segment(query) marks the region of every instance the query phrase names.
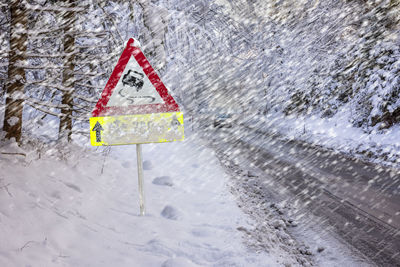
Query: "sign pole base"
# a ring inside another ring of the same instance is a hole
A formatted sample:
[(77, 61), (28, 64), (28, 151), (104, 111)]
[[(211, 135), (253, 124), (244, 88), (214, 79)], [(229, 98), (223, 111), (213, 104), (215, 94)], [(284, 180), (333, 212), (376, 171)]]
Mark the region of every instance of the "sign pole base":
[(141, 144), (136, 144), (137, 159), (138, 179), (139, 196), (140, 206), (140, 215), (143, 216), (145, 215), (145, 208), (144, 189), (143, 170), (142, 155), (142, 151)]

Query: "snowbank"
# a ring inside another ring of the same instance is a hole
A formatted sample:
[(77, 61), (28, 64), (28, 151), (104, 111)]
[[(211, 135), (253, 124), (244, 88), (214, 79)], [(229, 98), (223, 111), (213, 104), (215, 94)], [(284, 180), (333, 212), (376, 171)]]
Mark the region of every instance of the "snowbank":
[[(271, 266), (280, 265), (287, 252), (281, 251), (280, 255), (256, 253), (248, 250), (242, 242), (243, 234), (238, 228), (248, 227), (248, 219), (236, 205), (225, 184), (228, 178), (211, 151), (190, 138), (183, 142), (143, 145), (147, 216), (139, 217), (136, 159), (135, 146), (112, 147), (110, 154), (95, 152), (93, 148), (66, 148), (61, 154), (55, 149), (42, 150), (40, 154), (31, 152), (24, 155), (0, 154), (0, 257), (0, 266)], [(7, 146), (2, 146), (2, 152), (10, 150)], [(60, 155), (68, 159), (60, 159)]]
[(254, 117), (252, 121), (244, 122), (247, 126), (263, 130), (268, 133), (275, 132), (279, 133), (284, 138), (294, 140), (301, 140), (306, 142), (352, 155), (367, 161), (374, 162), (397, 167), (400, 165), (400, 126), (396, 125), (388, 129), (380, 130), (373, 130), (367, 133), (360, 128), (354, 127), (349, 121), (348, 117), (351, 111), (349, 106), (348, 106), (331, 118), (322, 118), (315, 116), (292, 115), (286, 116), (282, 112), (271, 113), (261, 117)]

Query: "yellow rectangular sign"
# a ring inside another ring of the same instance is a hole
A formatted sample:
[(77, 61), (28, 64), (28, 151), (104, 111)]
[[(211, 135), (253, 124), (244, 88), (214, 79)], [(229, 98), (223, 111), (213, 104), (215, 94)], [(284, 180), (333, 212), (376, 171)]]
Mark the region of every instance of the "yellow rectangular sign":
[(132, 115), (111, 116), (101, 117), (90, 117), (90, 138), (92, 146), (122, 145), (129, 144), (156, 143), (178, 141), (184, 140), (183, 112), (170, 112), (168, 113), (140, 114)]

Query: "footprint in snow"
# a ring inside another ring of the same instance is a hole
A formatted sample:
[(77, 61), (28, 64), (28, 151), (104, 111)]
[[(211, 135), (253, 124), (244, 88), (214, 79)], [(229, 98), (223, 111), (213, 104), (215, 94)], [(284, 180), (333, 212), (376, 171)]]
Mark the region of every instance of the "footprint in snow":
[(196, 237), (205, 237), (210, 236), (210, 235), (209, 231), (208, 231), (204, 229), (193, 229), (191, 232), (192, 235)]
[(65, 186), (66, 186), (78, 192), (82, 192), (80, 188), (78, 188), (80, 187), (76, 185), (71, 183), (65, 182), (63, 182)]
[(54, 192), (50, 194), (50, 196), (56, 199), (59, 199), (60, 201), (61, 197), (61, 193), (58, 191), (54, 191)]
[(161, 216), (167, 219), (174, 220), (178, 220), (181, 215), (179, 211), (173, 207), (169, 205), (168, 205), (166, 206), (165, 206), (161, 213)]
[(161, 266), (162, 267), (195, 267), (200, 266), (185, 258), (175, 257), (177, 258), (172, 258), (165, 261)]
[(152, 170), (153, 167), (151, 161), (147, 160), (146, 159), (143, 163), (143, 170)]
[(152, 182), (153, 184), (165, 186), (171, 186), (169, 187), (173, 186), (173, 184), (172, 180), (170, 176), (162, 176), (160, 177), (156, 177)]
[(123, 166), (121, 167), (128, 168), (130, 167), (130, 163), (126, 161), (121, 164)]

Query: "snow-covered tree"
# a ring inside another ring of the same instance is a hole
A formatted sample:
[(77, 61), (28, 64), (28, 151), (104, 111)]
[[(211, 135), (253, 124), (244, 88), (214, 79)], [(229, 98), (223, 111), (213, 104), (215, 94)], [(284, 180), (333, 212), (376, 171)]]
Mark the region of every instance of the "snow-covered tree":
[(27, 24), (26, 3), (22, 0), (12, 0), (9, 2), (10, 14), (10, 35), (9, 44), (8, 67), (8, 73), (5, 88), (6, 95), (4, 115), (4, 122), (3, 129), (6, 133), (6, 138), (14, 138), (19, 143), (21, 139), (22, 125), (22, 116), (24, 101), (24, 88), (26, 80), (24, 66), (26, 57), (27, 43)]

